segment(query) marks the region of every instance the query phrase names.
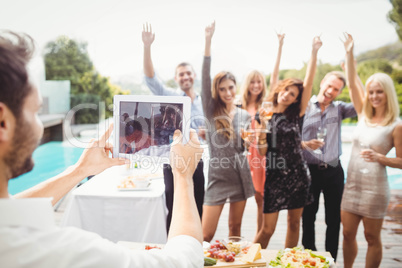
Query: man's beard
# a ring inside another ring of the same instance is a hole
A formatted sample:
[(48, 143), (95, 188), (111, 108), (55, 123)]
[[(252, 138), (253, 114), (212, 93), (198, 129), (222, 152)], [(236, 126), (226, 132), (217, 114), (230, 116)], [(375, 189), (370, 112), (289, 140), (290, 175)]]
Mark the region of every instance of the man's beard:
[(4, 159), (5, 164), (8, 166), (11, 176), (11, 178), (15, 178), (19, 176), (32, 170), (34, 166), (34, 162), (32, 158), (32, 154), (38, 144), (33, 135), (28, 123), (24, 121), (22, 124), (18, 124), (16, 129), (14, 135), (12, 143), (12, 148), (8, 155)]

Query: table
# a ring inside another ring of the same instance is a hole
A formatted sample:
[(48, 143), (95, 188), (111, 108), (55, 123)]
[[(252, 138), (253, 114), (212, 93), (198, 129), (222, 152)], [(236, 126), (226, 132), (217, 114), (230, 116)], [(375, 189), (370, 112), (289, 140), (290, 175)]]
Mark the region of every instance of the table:
[(164, 185), (162, 172), (160, 178), (152, 180), (148, 190), (144, 191), (121, 191), (116, 188), (126, 173), (124, 166), (110, 168), (94, 177), (73, 191), (71, 200), (67, 208), (61, 223), (62, 226), (74, 226), (89, 231), (97, 233), (105, 238), (115, 242), (122, 240), (136, 242), (159, 243), (166, 243), (167, 239), (166, 224), (166, 219), (167, 211), (165, 203)]

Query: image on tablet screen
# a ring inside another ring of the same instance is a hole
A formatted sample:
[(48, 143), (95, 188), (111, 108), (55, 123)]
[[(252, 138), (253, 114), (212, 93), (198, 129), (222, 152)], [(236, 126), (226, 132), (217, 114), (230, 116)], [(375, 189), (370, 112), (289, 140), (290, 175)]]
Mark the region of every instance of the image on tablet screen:
[(145, 153), (151, 149), (168, 147), (173, 140), (173, 134), (176, 129), (183, 131), (183, 104), (135, 102), (128, 102), (122, 101), (120, 104), (120, 118), (119, 153), (126, 154), (134, 154), (140, 152)]

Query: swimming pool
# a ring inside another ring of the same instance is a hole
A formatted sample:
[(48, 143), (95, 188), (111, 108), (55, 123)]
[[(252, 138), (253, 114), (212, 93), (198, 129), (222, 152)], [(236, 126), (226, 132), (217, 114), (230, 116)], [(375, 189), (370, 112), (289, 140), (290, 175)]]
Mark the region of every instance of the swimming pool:
[(70, 147), (65, 145), (61, 142), (50, 142), (40, 146), (34, 151), (33, 156), (35, 163), (34, 169), (31, 171), (14, 179), (10, 180), (8, 187), (9, 193), (13, 195), (29, 188), (64, 171), (67, 167), (76, 163), (83, 151), (83, 148)]

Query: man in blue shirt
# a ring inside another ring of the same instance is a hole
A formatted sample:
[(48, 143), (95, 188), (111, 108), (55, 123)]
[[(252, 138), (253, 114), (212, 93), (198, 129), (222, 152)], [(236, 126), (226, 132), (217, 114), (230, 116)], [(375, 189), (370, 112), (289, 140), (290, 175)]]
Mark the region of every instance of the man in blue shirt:
[[(340, 94), (346, 83), (343, 73), (335, 71), (327, 74), (320, 83), (320, 91), (318, 96), (313, 96), (306, 111), (303, 124), (302, 135), (304, 153), (304, 157), (308, 164), (312, 179), (312, 184), (311, 189), (314, 196), (313, 203), (305, 207), (303, 213), (303, 228), (302, 243), (304, 247), (313, 250), (317, 250), (315, 244), (315, 220), (319, 205), (319, 200), (321, 192), (323, 192), (325, 201), (325, 221), (327, 225), (325, 246), (335, 260), (337, 256), (340, 226), (340, 207), (344, 185), (344, 172), (338, 157), (342, 154), (341, 125), (343, 119), (356, 116), (356, 113), (352, 103), (347, 103), (340, 101), (334, 101), (336, 97)], [(317, 132), (319, 127), (328, 129), (324, 142), (317, 141)], [(350, 92), (352, 98), (353, 92)]]
[[(152, 93), (156, 95), (173, 96), (186, 96), (190, 97), (192, 102), (191, 109), (191, 120), (190, 127), (196, 130), (200, 127), (204, 125), (204, 115), (200, 96), (194, 91), (194, 80), (196, 76), (193, 68), (189, 63), (183, 62), (176, 67), (175, 80), (182, 92), (168, 88), (156, 77), (151, 57), (151, 46), (155, 38), (155, 35), (152, 31), (151, 25), (146, 24), (144, 27), (142, 34), (142, 38), (144, 45), (144, 67), (145, 81)], [(201, 159), (193, 175), (194, 187), (194, 194), (199, 214), (202, 218), (202, 209), (204, 198), (204, 188), (205, 180), (203, 170), (203, 163)], [(167, 230), (169, 231), (172, 213), (173, 201), (173, 176), (170, 165), (164, 164), (164, 176), (166, 199), (166, 204), (168, 209), (167, 224)]]

